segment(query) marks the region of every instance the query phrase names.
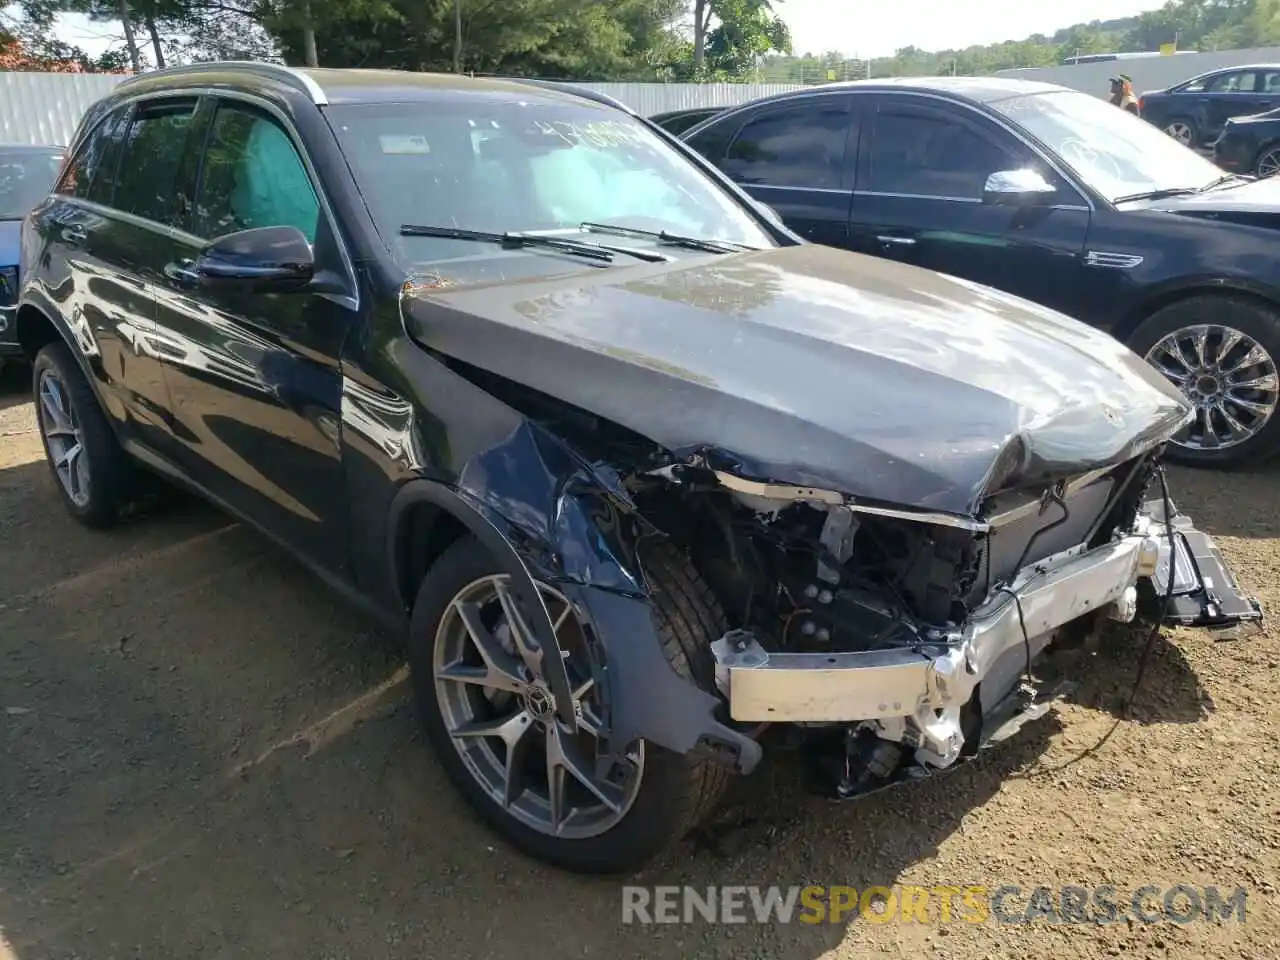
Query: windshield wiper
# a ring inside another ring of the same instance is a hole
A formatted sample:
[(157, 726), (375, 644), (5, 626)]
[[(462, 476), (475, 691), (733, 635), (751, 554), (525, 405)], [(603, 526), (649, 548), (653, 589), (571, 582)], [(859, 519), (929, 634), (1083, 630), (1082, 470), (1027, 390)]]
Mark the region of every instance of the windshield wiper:
[(583, 230), (627, 236), (632, 236), (655, 240), (672, 245), (709, 252), (726, 254), (739, 251), (757, 249), (748, 245), (722, 240), (705, 239), (681, 236), (662, 231), (653, 231), (611, 224), (592, 222), (585, 222), (580, 225)]
[(1203, 193), (1214, 189), (1234, 180), (1248, 180), (1249, 178), (1237, 173), (1226, 173), (1200, 188), (1198, 192)]
[(1113, 199), (1112, 204), (1119, 204), (1131, 201), (1144, 200), (1155, 200), (1178, 196), (1191, 195), (1198, 193), (1200, 188), (1188, 187), (1175, 187), (1124, 195)]
[(469, 230), (460, 228), (405, 224), (399, 230), (401, 236), (436, 237), (452, 239), (495, 243), (510, 248), (533, 247), (544, 247), (604, 262), (612, 262), (614, 254), (599, 245), (561, 238), (508, 232), (502, 233)]

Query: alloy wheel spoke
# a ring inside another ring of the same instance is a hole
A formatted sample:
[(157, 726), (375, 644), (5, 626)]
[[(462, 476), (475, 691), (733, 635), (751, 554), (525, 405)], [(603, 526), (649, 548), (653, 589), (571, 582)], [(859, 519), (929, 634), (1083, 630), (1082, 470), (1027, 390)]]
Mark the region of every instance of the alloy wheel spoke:
[(1274, 410), (1274, 403), (1263, 403), (1242, 399), (1236, 396), (1229, 394), (1223, 400), (1218, 403), (1220, 407), (1225, 408), (1226, 403), (1239, 407), (1252, 413), (1258, 416), (1265, 416)]
[(1241, 389), (1254, 390), (1271, 393), (1276, 393), (1280, 388), (1280, 380), (1274, 372), (1246, 380), (1236, 380), (1229, 377), (1228, 392)]
[(517, 651), (533, 677), (542, 677), (542, 652), (533, 636), (533, 632), (524, 621), (508, 583), (501, 581), (495, 584), (498, 599)]
[(440, 669), (436, 674), (440, 678), (513, 693), (522, 693), (528, 685), (521, 676), (519, 663), (508, 654), (484, 624), (480, 614), (480, 608), (474, 603), (455, 601), (451, 608), (462, 623), (472, 644), (480, 655), (484, 665), (473, 665), (464, 663), (459, 660)]
[(1270, 359), (1264, 350), (1255, 344), (1237, 361), (1229, 365), (1222, 365), (1223, 373), (1230, 374), (1252, 366), (1265, 365), (1270, 366)]
[(557, 831), (563, 826), (569, 814), (567, 788), (571, 779), (581, 784), (602, 804), (612, 812), (616, 813), (622, 811), (625, 801), (623, 791), (611, 784), (599, 781), (592, 773), (591, 766), (580, 754), (578, 746), (574, 740), (565, 736), (554, 721), (546, 725), (546, 750), (548, 787), (552, 824)]
[(1236, 441), (1246, 438), (1250, 435), (1251, 431), (1234, 416), (1227, 408), (1224, 404), (1218, 404), (1216, 409), (1226, 425), (1230, 439)]

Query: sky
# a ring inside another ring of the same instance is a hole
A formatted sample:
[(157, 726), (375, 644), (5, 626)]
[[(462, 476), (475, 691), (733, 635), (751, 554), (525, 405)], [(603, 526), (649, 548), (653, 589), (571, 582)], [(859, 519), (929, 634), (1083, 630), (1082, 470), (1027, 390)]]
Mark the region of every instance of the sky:
[[(869, 58), (888, 56), (901, 47), (912, 46), (925, 50), (942, 50), (1025, 38), (1035, 33), (1048, 34), (1076, 23), (1127, 16), (1158, 8), (1163, 0), (1066, 0), (1060, 3), (1041, 3), (1034, 0), (893, 0), (858, 4), (849, 0), (775, 0), (775, 10), (791, 27), (795, 52), (820, 54), (835, 49), (850, 57)], [(94, 54), (119, 43), (119, 25), (91, 23), (81, 15), (63, 15), (59, 32), (63, 39)]]

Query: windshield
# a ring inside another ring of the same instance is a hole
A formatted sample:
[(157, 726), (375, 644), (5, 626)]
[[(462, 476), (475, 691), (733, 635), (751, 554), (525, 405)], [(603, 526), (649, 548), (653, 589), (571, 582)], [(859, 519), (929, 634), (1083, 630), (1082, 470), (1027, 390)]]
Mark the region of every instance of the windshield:
[(1040, 140), (1076, 172), (1090, 187), (1109, 200), (1128, 195), (1177, 188), (1202, 188), (1223, 175), (1219, 168), (1148, 122), (1097, 97), (1073, 91), (1019, 96), (989, 104)]
[(62, 154), (58, 152), (39, 152), (28, 150), (6, 150), (0, 147), (0, 220), (20, 220), (50, 192), (62, 161)]
[(399, 236), (403, 225), (426, 225), (487, 232), (544, 232), (598, 239), (580, 228), (590, 222), (763, 248), (775, 244), (739, 202), (653, 132), (620, 111), (589, 103), (524, 102), (467, 97), (451, 102), (338, 105), (326, 110), (381, 236), (403, 267), (451, 257), (512, 255), (496, 247), (484, 252), (457, 240), (435, 236)]

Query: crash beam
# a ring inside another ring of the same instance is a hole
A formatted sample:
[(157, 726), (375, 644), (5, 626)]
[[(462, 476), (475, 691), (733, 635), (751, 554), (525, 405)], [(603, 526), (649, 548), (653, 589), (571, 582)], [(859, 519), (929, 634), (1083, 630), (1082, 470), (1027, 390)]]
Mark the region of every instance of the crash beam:
[(713, 643), (717, 684), (728, 698), (731, 719), (746, 722), (845, 722), (916, 715), (921, 709), (959, 708), (1004, 653), (1027, 644), (1042, 649), (1045, 636), (1089, 613), (1100, 610), (1113, 615), (1128, 604), (1135, 583), (1155, 572), (1161, 545), (1155, 537), (1132, 535), (1089, 551), (1073, 552), (1030, 565), (1022, 571), (1009, 590), (997, 592), (956, 632), (914, 648), (848, 653), (767, 652), (749, 633), (731, 634)]

